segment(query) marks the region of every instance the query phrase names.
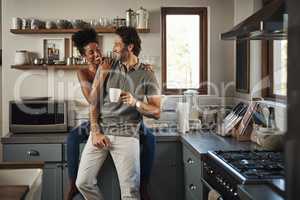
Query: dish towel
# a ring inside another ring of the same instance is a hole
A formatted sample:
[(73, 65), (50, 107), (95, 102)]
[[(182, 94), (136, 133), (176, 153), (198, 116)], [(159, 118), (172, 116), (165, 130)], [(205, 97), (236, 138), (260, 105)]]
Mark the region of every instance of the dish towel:
[(215, 190), (210, 190), (210, 192), (208, 194), (208, 200), (223, 200), (223, 199), (219, 193)]

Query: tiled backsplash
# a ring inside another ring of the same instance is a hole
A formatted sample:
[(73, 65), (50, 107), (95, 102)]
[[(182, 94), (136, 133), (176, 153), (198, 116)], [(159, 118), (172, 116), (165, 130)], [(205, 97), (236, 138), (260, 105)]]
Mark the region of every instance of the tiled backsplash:
[[(247, 103), (249, 102), (247, 100), (233, 97), (224, 97), (208, 96), (204, 96), (198, 95), (196, 101), (199, 108), (206, 106), (232, 106), (236, 104), (241, 101)], [(175, 95), (173, 96), (164, 96), (162, 106), (162, 111), (160, 120), (163, 121), (172, 121), (176, 120), (176, 113), (174, 112), (170, 112), (171, 110), (175, 111), (176, 109), (177, 102), (183, 102), (185, 101), (185, 97), (181, 95)], [(279, 103), (268, 101), (261, 101), (260, 103), (268, 105), (270, 107), (274, 107), (275, 109), (275, 121), (278, 128), (284, 133), (287, 129), (287, 111), (286, 104), (284, 103)]]
[[(204, 106), (221, 106), (234, 105), (235, 102), (233, 97), (223, 97), (211, 96), (207, 96), (197, 95), (195, 100), (197, 104), (199, 107)], [(177, 102), (183, 102), (187, 101), (185, 96), (181, 95), (169, 95), (167, 96), (163, 96), (162, 111), (169, 110), (175, 110), (176, 108)]]

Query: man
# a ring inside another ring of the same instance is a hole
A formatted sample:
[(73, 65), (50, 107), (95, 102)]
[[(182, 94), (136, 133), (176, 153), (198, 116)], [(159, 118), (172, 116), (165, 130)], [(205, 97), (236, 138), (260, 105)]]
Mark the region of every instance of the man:
[[(142, 69), (143, 64), (140, 63), (138, 58), (141, 48), (141, 41), (135, 29), (131, 27), (121, 27), (116, 30), (116, 35), (114, 49), (114, 53), (118, 58), (119, 61), (114, 64), (106, 80), (103, 89), (97, 96), (97, 102), (90, 105), (90, 114), (91, 132), (83, 152), (79, 167), (76, 183), (77, 187), (85, 198), (89, 200), (103, 199), (97, 185), (97, 174), (108, 154), (110, 152), (116, 167), (120, 184), (122, 200), (133, 199), (140, 199), (140, 195), (139, 191), (140, 185), (140, 170), (139, 147), (139, 126), (142, 119), (142, 115), (158, 119), (160, 115), (160, 98), (159, 94), (158, 83), (153, 73)], [(121, 93), (120, 102), (116, 103), (110, 102), (109, 97), (109, 88), (120, 88), (123, 92)], [(100, 87), (94, 81), (93, 88), (99, 89)], [(104, 78), (96, 75), (96, 79), (100, 79)], [(146, 96), (147, 102), (142, 102)], [(100, 113), (100, 121), (97, 119)]]
[[(85, 29), (75, 33), (72, 37), (72, 39), (79, 52), (88, 62), (88, 68), (81, 69), (77, 71), (77, 76), (80, 83), (83, 94), (89, 104), (95, 102), (95, 95), (97, 91), (97, 88), (92, 89), (92, 84), (95, 78), (97, 69), (100, 76), (104, 79), (108, 74), (104, 71), (110, 69), (112, 64), (111, 60), (102, 58), (101, 51), (98, 45), (97, 34), (94, 29)], [(90, 123), (87, 121), (71, 130), (67, 139), (67, 146), (69, 182), (69, 190), (67, 194), (67, 199), (70, 200), (78, 193), (75, 183), (78, 171), (79, 155), (79, 144), (87, 140), (90, 129)], [(140, 140), (143, 150), (141, 153), (141, 182), (142, 184), (141, 191), (143, 199), (148, 200), (149, 196), (147, 191), (147, 187), (153, 163), (155, 146), (155, 138), (150, 129), (149, 129), (142, 125), (141, 128), (141, 140)], [(98, 79), (93, 85), (98, 85), (99, 88), (103, 83)], [(144, 70), (151, 71), (151, 67), (149, 65), (145, 65)]]

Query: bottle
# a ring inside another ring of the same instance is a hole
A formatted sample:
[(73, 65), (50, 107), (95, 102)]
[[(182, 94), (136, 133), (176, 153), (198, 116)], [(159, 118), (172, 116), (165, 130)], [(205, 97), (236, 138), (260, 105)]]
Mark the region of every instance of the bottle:
[(272, 107), (269, 108), (269, 114), (270, 112), (268, 122), (268, 128), (272, 129), (276, 129), (277, 128), (275, 120), (275, 109)]

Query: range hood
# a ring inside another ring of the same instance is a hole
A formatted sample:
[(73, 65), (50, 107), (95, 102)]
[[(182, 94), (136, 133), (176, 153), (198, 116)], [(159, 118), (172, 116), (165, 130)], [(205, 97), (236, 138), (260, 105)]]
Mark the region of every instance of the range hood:
[(224, 40), (280, 40), (287, 39), (287, 12), (285, 0), (273, 0), (258, 11), (234, 27), (230, 31), (221, 34), (221, 39)]

